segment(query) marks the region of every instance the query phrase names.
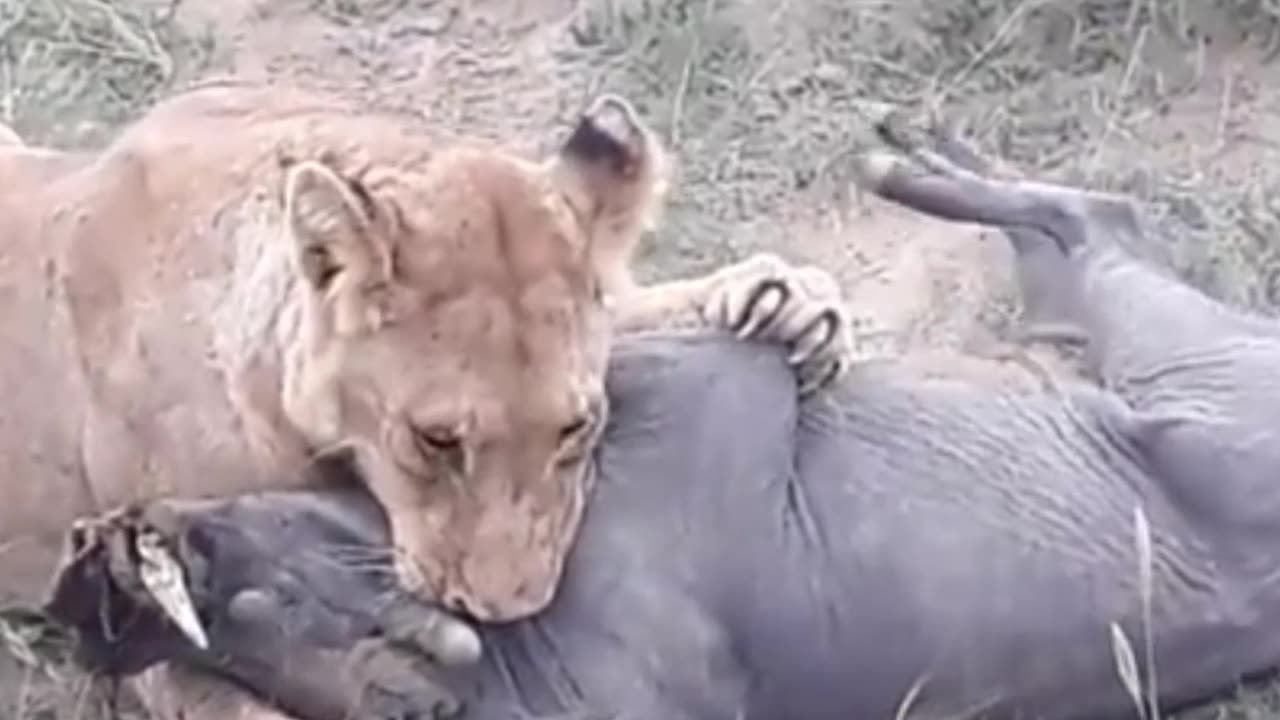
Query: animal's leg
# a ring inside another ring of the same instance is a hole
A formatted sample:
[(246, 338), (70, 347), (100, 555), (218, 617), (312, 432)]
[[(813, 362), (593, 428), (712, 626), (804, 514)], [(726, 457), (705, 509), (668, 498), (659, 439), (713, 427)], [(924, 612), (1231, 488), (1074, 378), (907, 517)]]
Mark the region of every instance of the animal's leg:
[[(883, 197), (943, 218), (1003, 226), (1017, 244), (1032, 245), (1038, 232), (1053, 242), (1042, 242), (1036, 256), (1047, 270), (1031, 277), (1031, 296), (1062, 290), (1063, 314), (1086, 332), (1085, 360), (1093, 374), (1123, 397), (1135, 411), (1116, 431), (1125, 453), (1161, 482), (1168, 497), (1219, 537), (1252, 538), (1242, 544), (1223, 543), (1236, 549), (1246, 573), (1272, 562), (1272, 553), (1258, 552), (1258, 535), (1272, 546), (1280, 500), (1275, 481), (1280, 471), (1280, 336), (1273, 321), (1233, 309), (1126, 253), (1118, 239), (1139, 240), (1141, 231), (1133, 205), (1123, 198), (1052, 184), (987, 178), (962, 167), (946, 155), (917, 148), (908, 150), (927, 170), (913, 173), (900, 159), (883, 153), (868, 157), (861, 167), (866, 185)], [(1019, 263), (1029, 257), (1020, 246)]]
[(832, 275), (814, 266), (795, 266), (770, 253), (760, 253), (740, 262), (719, 269), (705, 276), (635, 288), (618, 300), (616, 326), (621, 333), (666, 329), (691, 324), (698, 327), (728, 330), (740, 337), (779, 341), (792, 349), (789, 361), (798, 368), (803, 394), (828, 386), (850, 366), (853, 350), (851, 331), (840, 288)]
[[(943, 152), (905, 144), (903, 134), (886, 128), (881, 135), (925, 169), (913, 171), (899, 156), (880, 152), (865, 157), (860, 168), (864, 185), (884, 198), (941, 218), (1002, 226), (1014, 242), (1027, 301), (1035, 310), (1035, 319), (1068, 329), (1079, 328), (1087, 340), (1087, 358), (1101, 379), (1140, 407), (1154, 408), (1189, 389), (1222, 384), (1226, 380), (1257, 391), (1272, 384), (1261, 380), (1260, 351), (1272, 365), (1280, 360), (1279, 338), (1271, 322), (1233, 309), (1128, 254), (1117, 241), (1123, 237), (1138, 238), (1142, 233), (1133, 204), (1123, 197), (1032, 181), (990, 179), (975, 172), (981, 162), (959, 150), (958, 142), (937, 143)], [(1235, 405), (1241, 399), (1223, 396), (1218, 402)]]
[[(876, 154), (864, 160), (862, 180), (872, 191), (892, 201), (946, 219), (1001, 225), (1017, 256), (1015, 268), (1024, 308), (1016, 340), (1085, 345), (1086, 334), (1079, 311), (1079, 276), (1072, 257), (1055, 238), (1037, 227), (1015, 224), (1023, 216), (1037, 217), (1030, 200), (1008, 197), (1002, 187), (995, 191), (990, 186), (998, 183), (983, 176), (989, 171), (989, 162), (935, 124), (924, 130), (909, 124), (901, 116), (891, 113), (875, 127), (885, 142), (923, 167), (925, 174), (911, 174), (890, 154)], [(884, 171), (889, 168), (885, 184), (878, 185), (878, 174)]]

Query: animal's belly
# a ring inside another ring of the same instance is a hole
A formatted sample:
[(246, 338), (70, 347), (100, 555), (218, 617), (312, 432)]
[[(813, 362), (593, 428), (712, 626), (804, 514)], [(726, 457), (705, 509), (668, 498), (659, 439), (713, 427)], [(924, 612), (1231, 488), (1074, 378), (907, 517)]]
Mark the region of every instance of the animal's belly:
[[(1098, 445), (1086, 419), (1049, 406), (969, 405), (946, 408), (955, 396), (897, 396), (886, 390), (860, 397), (839, 416), (807, 416), (801, 423), (796, 487), (789, 489), (792, 520), (773, 541), (783, 552), (757, 568), (751, 580), (733, 594), (742, 606), (734, 624), (760, 684), (752, 703), (753, 717), (791, 718), (892, 717), (917, 682), (922, 684), (913, 706), (925, 716), (989, 709), (997, 718), (1012, 710), (1035, 711), (1046, 717), (1073, 717), (1072, 711), (1105, 713), (1127, 710), (1129, 701), (1116, 677), (1109, 623), (1118, 621), (1141, 649), (1139, 573), (1133, 526), (1133, 509), (1141, 501), (1153, 531), (1156, 634), (1168, 638), (1159, 655), (1187, 688), (1197, 672), (1230, 683), (1230, 669), (1249, 659), (1241, 655), (1210, 660), (1190, 649), (1207, 637), (1242, 641), (1253, 615), (1210, 568), (1206, 548), (1161, 501), (1158, 484), (1141, 477)], [(1263, 650), (1256, 642), (1240, 652)]]

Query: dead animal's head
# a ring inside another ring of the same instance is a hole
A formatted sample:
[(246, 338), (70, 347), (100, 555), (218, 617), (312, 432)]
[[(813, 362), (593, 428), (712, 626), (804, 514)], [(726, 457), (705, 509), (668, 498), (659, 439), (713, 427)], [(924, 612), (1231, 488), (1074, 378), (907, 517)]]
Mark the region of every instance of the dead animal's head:
[(603, 381), (610, 339), (607, 294), (663, 191), (661, 152), (626, 102), (608, 96), (593, 103), (556, 154), (539, 164), (482, 146), (444, 146), (422, 162), (344, 172), (340, 163), (318, 160), (298, 161), (286, 170), (284, 196), (286, 219), (305, 293), (304, 336), (285, 387), (286, 411), (316, 446), (351, 446), (372, 489), (386, 509), (405, 562), (438, 600), (484, 619), (507, 619), (534, 613), (549, 602), (583, 510), (588, 455), (607, 415)]

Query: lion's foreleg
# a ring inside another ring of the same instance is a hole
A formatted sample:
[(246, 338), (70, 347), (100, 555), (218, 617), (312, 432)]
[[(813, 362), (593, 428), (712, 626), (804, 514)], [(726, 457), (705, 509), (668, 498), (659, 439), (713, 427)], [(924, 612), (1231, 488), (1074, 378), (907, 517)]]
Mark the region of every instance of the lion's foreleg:
[(841, 290), (833, 276), (817, 267), (793, 265), (772, 254), (760, 253), (740, 262), (723, 267), (701, 277), (668, 281), (646, 286), (633, 286), (616, 293), (614, 301), (614, 328), (622, 334), (664, 330), (717, 330), (731, 332), (744, 339), (756, 339), (781, 343), (791, 350), (790, 361), (797, 366), (805, 391), (821, 388), (842, 374), (852, 360), (853, 348), (850, 325)]

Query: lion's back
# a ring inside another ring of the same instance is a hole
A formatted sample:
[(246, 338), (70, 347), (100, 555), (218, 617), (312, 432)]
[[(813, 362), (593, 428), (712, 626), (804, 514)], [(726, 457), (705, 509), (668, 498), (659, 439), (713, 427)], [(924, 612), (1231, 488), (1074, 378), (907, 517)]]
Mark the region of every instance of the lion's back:
[[(13, 141), (0, 145), (0, 341), (7, 350), (0, 358), (0, 380), (7, 394), (0, 415), (0, 462), (6, 469), (6, 501), (0, 509), (0, 544), (62, 528), (73, 518), (125, 500), (221, 482), (252, 482), (243, 470), (243, 428), (227, 395), (228, 349), (220, 345), (226, 327), (253, 324), (255, 311), (264, 319), (279, 308), (238, 306), (233, 317), (223, 307), (236, 286), (262, 282), (243, 254), (246, 229), (233, 227), (250, 215), (275, 212), (280, 153), (307, 153), (322, 145), (370, 147), (375, 153), (404, 141), (406, 124), (362, 115), (331, 98), (278, 88), (224, 83), (196, 89), (163, 101), (98, 153), (75, 154)], [(128, 425), (140, 417), (165, 430), (164, 437), (130, 437)], [(198, 452), (228, 462), (202, 464), (203, 478), (178, 464)], [(98, 472), (103, 464), (120, 466), (120, 472)], [(8, 553), (0, 559), (1, 571), (16, 555)], [(146, 476), (169, 478), (148, 485)], [(124, 468), (147, 469), (132, 477)], [(272, 229), (252, 226), (248, 234)]]

